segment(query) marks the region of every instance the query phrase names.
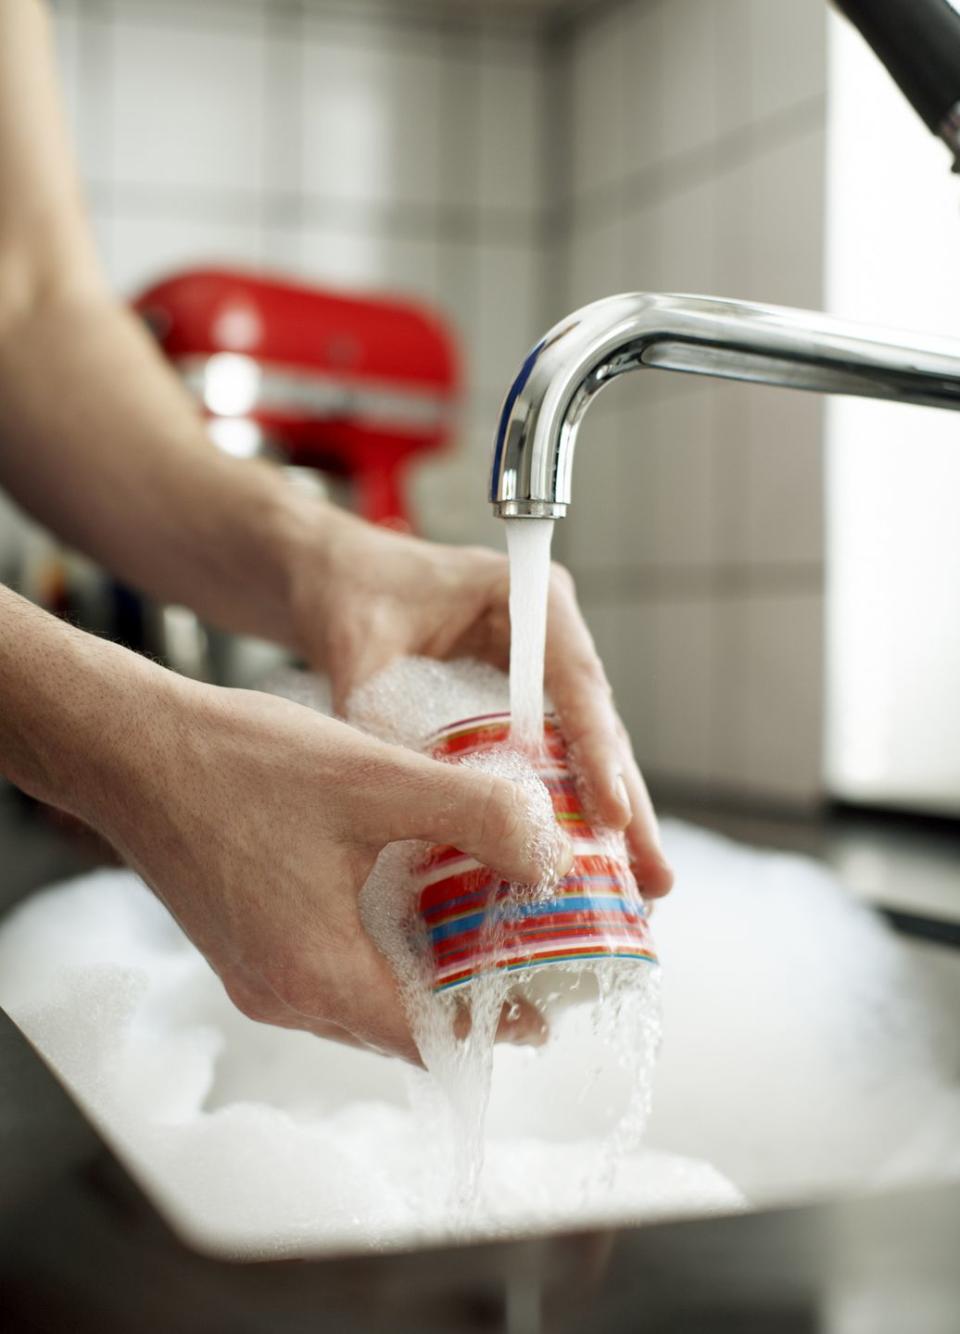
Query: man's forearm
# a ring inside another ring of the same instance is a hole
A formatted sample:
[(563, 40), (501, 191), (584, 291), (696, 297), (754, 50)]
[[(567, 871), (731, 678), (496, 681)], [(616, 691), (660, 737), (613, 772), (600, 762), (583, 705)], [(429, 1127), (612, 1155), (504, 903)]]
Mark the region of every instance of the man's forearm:
[(135, 586), (160, 599), (184, 603), (222, 627), (295, 643), (289, 584), (294, 566), (309, 546), (314, 570), (321, 567), (326, 524), (338, 521), (326, 506), (306, 501), (270, 466), (223, 457), (209, 442), (195, 408), (134, 318), (105, 296), (47, 298), (0, 335), (0, 484), (45, 525)]
[(0, 3), (0, 481), (29, 512), (75, 546), (158, 599), (185, 603), (223, 627), (295, 643), (289, 582), (304, 542), (311, 569), (321, 569), (325, 508), (299, 498), (276, 471), (220, 456), (207, 439), (200, 416), (138, 322), (108, 294), (96, 261), (59, 105), (48, 14), (39, 0)]
[(0, 585), (0, 773), (31, 795), (92, 821), (108, 801), (108, 792), (124, 791), (123, 756), (144, 746), (144, 726), (159, 688), (169, 676), (163, 669), (115, 645), (83, 633), (44, 612)]

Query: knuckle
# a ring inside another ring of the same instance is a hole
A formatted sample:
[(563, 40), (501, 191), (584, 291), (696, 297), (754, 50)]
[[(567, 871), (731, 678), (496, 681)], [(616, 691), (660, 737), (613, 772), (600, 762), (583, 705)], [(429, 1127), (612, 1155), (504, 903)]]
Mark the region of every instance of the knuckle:
[[(280, 972), (271, 974), (270, 985), (284, 1007), (297, 1016), (314, 1022), (342, 1025), (352, 1006), (352, 994), (337, 966), (325, 966), (313, 957), (303, 957), (293, 962)], [(354, 944), (348, 937), (327, 942), (327, 949), (333, 959), (342, 959), (351, 954)]]
[(475, 544), (463, 548), (463, 555), (468, 559), (479, 569), (487, 573), (495, 572), (499, 573), (507, 570), (507, 559), (503, 554), (483, 545)]
[(271, 1005), (269, 999), (250, 986), (235, 979), (224, 979), (223, 985), (229, 1000), (246, 1018), (259, 1023), (272, 1023), (277, 1006)]
[(522, 826), (522, 794), (515, 784), (504, 778), (491, 778), (486, 795), (480, 805), (479, 837), (484, 846), (509, 845), (516, 840)]

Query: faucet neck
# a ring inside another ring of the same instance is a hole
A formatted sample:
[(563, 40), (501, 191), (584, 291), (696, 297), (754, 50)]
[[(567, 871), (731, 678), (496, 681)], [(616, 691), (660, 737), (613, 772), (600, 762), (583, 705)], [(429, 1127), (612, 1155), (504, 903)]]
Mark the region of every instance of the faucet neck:
[(504, 402), (496, 435), (489, 497), (499, 517), (563, 518), (571, 499), (572, 465), (578, 427), (590, 402), (605, 385), (626, 371), (647, 368), (956, 409), (960, 407), (960, 343), (944, 339), (920, 339), (842, 321), (820, 314), (706, 297), (644, 294), (615, 295), (584, 307), (556, 325), (529, 353)]

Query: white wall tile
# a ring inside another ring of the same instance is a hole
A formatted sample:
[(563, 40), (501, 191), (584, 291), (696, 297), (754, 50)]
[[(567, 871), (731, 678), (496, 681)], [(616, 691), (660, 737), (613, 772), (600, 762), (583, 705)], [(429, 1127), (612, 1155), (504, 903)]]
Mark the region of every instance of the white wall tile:
[[(114, 75), (113, 28), (96, 14), (90, 15), (78, 4), (69, 8), (63, 17), (75, 19), (72, 59), (72, 76), (67, 72), (67, 104), (75, 152), (83, 181), (107, 185), (113, 177), (113, 97)], [(65, 45), (70, 46), (71, 39), (68, 34)]]
[(823, 401), (815, 395), (750, 385), (723, 385), (716, 389), (714, 414), (717, 560), (762, 567), (799, 563), (812, 567), (824, 562), (823, 434)]
[(753, 201), (755, 174), (753, 158), (749, 158), (732, 166), (717, 176), (715, 188), (715, 294), (741, 300), (756, 299), (757, 279), (754, 270), (754, 238), (758, 227)]
[(782, 595), (775, 597), (751, 597), (745, 608), (747, 635), (742, 669), (746, 696), (744, 777), (751, 790), (772, 800), (812, 801), (823, 794), (822, 732), (823, 670), (823, 601), (821, 595)]
[(608, 677), (616, 695), (618, 687), (622, 687), (629, 674), (629, 664), (625, 661), (623, 629), (625, 605), (621, 599), (605, 597), (601, 600), (585, 600), (581, 608)]
[(478, 388), (498, 396), (506, 392), (531, 346), (542, 333), (540, 279), (540, 252), (535, 246), (482, 244), (477, 251), (478, 304), (474, 356), (474, 381)]
[(758, 301), (816, 309), (822, 305), (823, 275), (825, 136), (822, 127), (799, 136), (780, 147), (758, 154), (753, 161), (751, 176), (751, 286)]
[(92, 232), (95, 248), (105, 275), (112, 281), (111, 275), (114, 271), (114, 257), (116, 230), (113, 210), (106, 205), (106, 204), (95, 203), (87, 208), (87, 220)]
[(479, 162), (476, 177), (479, 193), (476, 201), (481, 209), (492, 208), (537, 212), (543, 201), (545, 160), (544, 153), (545, 67), (539, 46), (527, 43), (506, 59), (502, 44), (483, 44), (479, 62), (479, 100), (477, 124)]
[(480, 295), (478, 269), (479, 243), (475, 240), (451, 240), (443, 239), (437, 245), (437, 260), (438, 266), (436, 299), (437, 307), (452, 327), (459, 342), (464, 358), (467, 384), (471, 393), (478, 389), (473, 349), (477, 326)]
[(439, 112), (440, 118), (437, 199), (442, 206), (461, 211), (462, 217), (472, 218), (480, 202), (480, 159), (483, 131), (481, 124), (481, 37), (475, 34), (441, 35), (437, 46)]
[(626, 158), (627, 58), (630, 15), (628, 7), (620, 6), (589, 20), (581, 28), (574, 48), (570, 84), (571, 108), (571, 183), (574, 196), (580, 197), (618, 181), (623, 177)]
[(650, 421), (650, 438), (646, 446), (653, 455), (654, 500), (653, 529), (655, 562), (661, 566), (710, 566), (716, 554), (715, 466), (716, 456), (712, 412), (713, 402), (712, 387), (708, 382), (677, 376), (660, 390)]
[(623, 105), (624, 135), (623, 159), (625, 173), (629, 176), (648, 167), (662, 158), (664, 150), (664, 86), (666, 75), (664, 64), (664, 32), (668, 7), (662, 4), (635, 3), (625, 7), (625, 29), (623, 33), (623, 57), (625, 64)]
[(700, 294), (712, 294), (716, 281), (716, 184), (712, 178), (689, 187), (670, 192), (664, 199), (659, 210), (659, 241), (658, 246), (661, 288), (667, 291)]
[(617, 670), (610, 674), (616, 704), (632, 741), (635, 754), (642, 771), (646, 773), (655, 771), (659, 763), (657, 715), (658, 708), (656, 686), (657, 658), (657, 611), (655, 603), (645, 600), (634, 592), (618, 609), (618, 632), (619, 636)]
[(55, 55), (64, 110), (74, 143), (78, 142), (81, 102), (80, 46), (81, 38), (80, 18), (73, 4), (59, 4), (51, 11), (54, 27)]
[(715, 27), (716, 3), (705, 3), (701, 0), (670, 0), (663, 8), (662, 83), (662, 109), (661, 142), (663, 154), (667, 158), (688, 153), (714, 141), (717, 131), (716, 117), (718, 72)]
[(108, 225), (109, 238), (106, 259), (108, 276), (115, 291), (124, 296), (131, 296), (177, 269), (225, 263), (256, 267), (261, 261), (261, 231), (257, 222), (243, 219), (196, 220), (182, 217), (165, 219), (157, 216), (143, 216), (112, 213)]
[(784, 111), (809, 98), (824, 94), (826, 87), (826, 49), (827, 7), (814, 0), (749, 0), (748, 31), (750, 43), (750, 79), (753, 116), (756, 120)]
[(657, 408), (659, 376), (655, 373), (640, 372), (624, 376), (603, 393), (615, 397), (618, 426), (618, 445), (619, 458), (616, 527), (620, 565), (627, 568), (655, 566), (658, 559), (658, 452), (656, 447), (658, 426)]
[(113, 174), (117, 181), (155, 185), (242, 189), (255, 192), (262, 182), (265, 48), (261, 33), (246, 28), (211, 30), (204, 27), (127, 20), (121, 15), (113, 29), (112, 51), (114, 88), (112, 111)]
[(714, 780), (718, 786), (767, 804), (807, 805), (816, 801), (823, 793), (822, 720), (823, 599), (819, 593), (783, 593), (776, 595), (743, 594), (730, 596), (717, 604), (716, 673), (714, 709)]
[(712, 602), (714, 668), (711, 693), (712, 729), (710, 783), (717, 791), (743, 795), (749, 787), (747, 772), (747, 718), (750, 711), (751, 692), (745, 665), (748, 655), (748, 615), (749, 599), (741, 592), (720, 593)]
[(648, 291), (655, 292), (663, 289), (661, 258), (661, 232), (658, 206), (651, 201), (636, 203), (627, 203), (624, 209), (621, 241), (623, 257), (620, 284), (623, 291)]
[(716, 128), (719, 136), (742, 132), (754, 120), (754, 100), (751, 81), (752, 22), (751, 7), (753, 0), (724, 0), (711, 6), (715, 28), (717, 71), (716, 96)]
[(388, 29), (379, 33), (360, 27), (352, 40), (344, 40), (342, 28), (310, 15), (306, 27), (302, 140), (304, 189), (313, 196), (388, 204), (395, 203), (436, 204), (441, 196), (441, 55), (436, 42), (429, 37), (419, 39)]
[(406, 295), (418, 298), (431, 304), (435, 303), (438, 284), (437, 247), (430, 235), (420, 238), (399, 236), (380, 230), (318, 225), (307, 225), (300, 230), (300, 272), (312, 281), (340, 288)]
[(714, 657), (713, 606), (707, 597), (658, 602), (654, 619), (656, 763), (657, 772), (674, 780), (695, 784), (707, 782), (712, 774), (713, 743), (712, 738)]
[(795, 562), (817, 564), (824, 560), (823, 443), (823, 402), (820, 396), (753, 386), (748, 401), (747, 473), (743, 512), (744, 559), (759, 565)]
[(415, 519), (421, 532), (432, 539), (457, 544), (479, 544), (501, 549), (505, 546), (504, 523), (494, 518), (487, 500), (487, 485), (491, 440), (488, 423), (467, 421), (449, 452), (431, 457), (410, 471), (409, 483)]
[(283, 192), (293, 197), (300, 193), (302, 160), (301, 141), (303, 130), (301, 120), (304, 44), (301, 24), (285, 25), (276, 32), (270, 31), (265, 44), (263, 151), (263, 187), (266, 192)]
[(626, 570), (655, 565), (658, 560), (657, 491), (655, 435), (655, 376), (643, 373), (621, 378), (602, 392), (583, 418), (578, 434), (574, 467), (573, 506), (562, 528), (566, 559), (575, 573), (605, 571), (613, 577), (621, 577)]
[(595, 220), (591, 220), (576, 228), (569, 254), (569, 291), (568, 308), (574, 309), (593, 301), (615, 294), (625, 289), (624, 222), (617, 210), (612, 209)]
[(264, 264), (272, 271), (283, 275), (294, 276), (301, 275), (304, 271), (302, 259), (302, 229), (295, 223), (288, 223), (268, 221), (262, 227), (261, 252)]
[(573, 505), (563, 524), (566, 559), (575, 575), (592, 570), (615, 570), (623, 559), (619, 529), (619, 498), (621, 489), (619, 437), (621, 421), (618, 413), (605, 410), (602, 397), (588, 409), (578, 431), (573, 473)]
[(760, 150), (719, 176), (716, 183), (716, 286), (718, 293), (767, 303), (818, 307), (822, 300), (825, 141), (822, 128), (815, 128), (779, 145)]
[(750, 545), (747, 514), (751, 444), (750, 401), (756, 391), (756, 386), (726, 381), (713, 385), (714, 487), (716, 556), (718, 564), (741, 563), (749, 560)]

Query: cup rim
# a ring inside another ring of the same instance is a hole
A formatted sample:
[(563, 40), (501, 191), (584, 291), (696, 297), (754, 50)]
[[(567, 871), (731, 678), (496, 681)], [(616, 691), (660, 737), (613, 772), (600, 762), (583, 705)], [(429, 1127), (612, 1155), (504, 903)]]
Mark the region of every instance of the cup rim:
[[(512, 715), (510, 709), (505, 709), (452, 721), (426, 735), (423, 739), (422, 745), (433, 744), (453, 731), (492, 722), (509, 721)], [(544, 712), (544, 723), (550, 723), (558, 727), (557, 715), (553, 712)]]

